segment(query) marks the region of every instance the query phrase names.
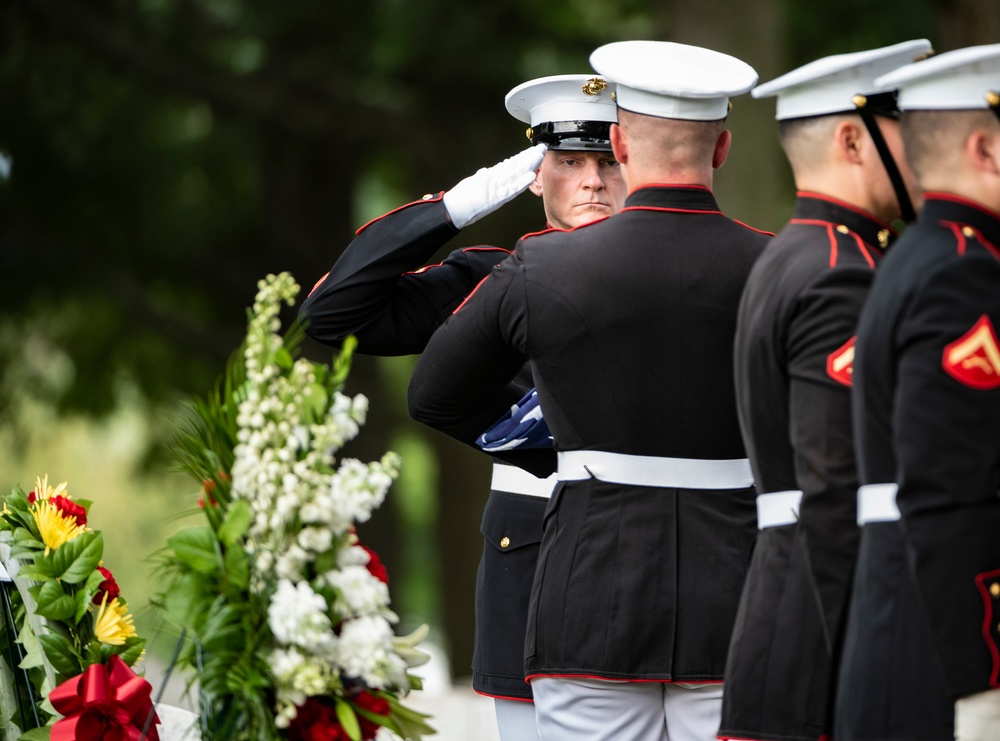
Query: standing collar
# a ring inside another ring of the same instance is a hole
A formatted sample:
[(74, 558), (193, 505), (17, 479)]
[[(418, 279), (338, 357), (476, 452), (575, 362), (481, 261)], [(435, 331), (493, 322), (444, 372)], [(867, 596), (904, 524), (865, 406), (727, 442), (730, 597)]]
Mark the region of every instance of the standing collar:
[(970, 200), (956, 195), (942, 192), (928, 191), (925, 195), (925, 202), (918, 221), (924, 223), (931, 223), (943, 221), (957, 222), (971, 226), (981, 233), (986, 240), (996, 246), (1000, 246), (1000, 214)]
[(808, 191), (798, 191), (792, 222), (822, 221), (838, 226), (845, 226), (860, 237), (867, 244), (884, 251), (898, 237), (898, 233), (891, 225), (868, 212), (847, 202), (819, 193)]
[(658, 184), (643, 187), (636, 190), (627, 197), (624, 208), (645, 208), (716, 213), (722, 213), (711, 190), (703, 186), (697, 185), (673, 184)]

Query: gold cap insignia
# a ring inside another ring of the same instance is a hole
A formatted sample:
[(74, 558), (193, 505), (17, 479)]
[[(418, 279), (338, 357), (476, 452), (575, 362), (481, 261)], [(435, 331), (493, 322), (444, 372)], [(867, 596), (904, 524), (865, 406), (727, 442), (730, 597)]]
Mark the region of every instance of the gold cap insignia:
[(985, 99), (989, 106), (994, 108), (1000, 105), (1000, 94), (994, 91), (988, 91), (985, 95)]
[(857, 108), (863, 108), (867, 104), (867, 100), (866, 96), (858, 94), (860, 95), (855, 95), (852, 99), (852, 101)]
[(587, 95), (592, 96), (597, 95), (607, 87), (607, 82), (603, 79), (599, 77), (594, 77), (587, 80), (582, 87), (582, 92)]
[(526, 137), (530, 140), (533, 136), (533, 128), (529, 127), (526, 131)]

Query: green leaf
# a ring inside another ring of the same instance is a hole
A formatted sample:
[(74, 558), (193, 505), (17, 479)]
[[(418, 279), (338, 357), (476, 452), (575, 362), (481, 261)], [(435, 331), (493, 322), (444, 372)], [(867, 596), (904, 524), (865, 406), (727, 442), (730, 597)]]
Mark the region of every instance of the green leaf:
[(53, 633), (46, 633), (37, 637), (50, 665), (59, 674), (69, 677), (74, 676), (82, 672), (82, 659), (73, 648), (68, 639), (63, 636)]
[(22, 733), (19, 737), (19, 741), (50, 741), (51, 726), (44, 726), (44, 727), (32, 729)]
[(218, 571), (221, 565), (218, 556), (216, 536), (209, 526), (197, 526), (186, 528), (167, 539), (168, 546), (173, 549), (179, 561), (195, 571), (206, 574)]
[(227, 546), (232, 546), (244, 535), (249, 527), (251, 520), (250, 504), (244, 500), (237, 500), (231, 504), (224, 520), (218, 531), (218, 538)]
[(87, 579), (83, 587), (78, 590), (75, 595), (76, 603), (76, 607), (74, 615), (74, 621), (78, 624), (93, 602), (93, 598), (104, 579), (103, 573), (95, 569)]
[(76, 613), (76, 602), (72, 596), (66, 594), (61, 583), (54, 579), (49, 579), (43, 583), (36, 598), (37, 604), (36, 611), (38, 615), (53, 620), (66, 621)]
[(249, 557), (241, 548), (230, 548), (225, 555), (225, 566), (227, 582), (227, 592), (240, 594), (245, 591), (249, 584)]
[(189, 628), (198, 634), (205, 619), (206, 604), (211, 594), (211, 584), (207, 582), (206, 577), (195, 573), (189, 573), (183, 575), (174, 581), (167, 589), (164, 599), (164, 609), (167, 619), (182, 627)]
[(349, 703), (338, 697), (336, 700), (336, 710), (338, 718), (345, 731), (353, 741), (361, 741), (361, 731), (360, 724), (354, 711)]
[(42, 667), (44, 664), (44, 654), (42, 648), (26, 620), (18, 634), (18, 641), (24, 649), (25, 655), (19, 665), (20, 668), (28, 669)]
[(41, 561), (46, 560), (51, 564), (50, 568), (53, 576), (69, 584), (77, 584), (86, 580), (95, 569), (100, 562), (103, 554), (103, 535), (99, 532), (89, 532), (81, 535), (65, 543), (57, 549), (52, 551), (47, 558), (36, 559), (36, 565), (41, 566)]
[(142, 654), (146, 644), (146, 639), (136, 636), (127, 638), (124, 647), (118, 654), (127, 665), (132, 666), (138, 661)]

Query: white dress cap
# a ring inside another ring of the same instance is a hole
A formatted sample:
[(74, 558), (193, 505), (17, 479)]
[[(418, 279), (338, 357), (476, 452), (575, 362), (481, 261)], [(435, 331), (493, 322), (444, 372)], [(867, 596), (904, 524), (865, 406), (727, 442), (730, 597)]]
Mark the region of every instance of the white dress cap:
[(924, 38), (905, 42), (882, 48), (821, 58), (756, 87), (751, 93), (754, 98), (778, 96), (776, 118), (781, 120), (846, 112), (857, 109), (853, 99), (856, 95), (870, 95), (881, 90), (874, 82), (878, 77), (927, 55), (931, 50), (931, 43)]
[(512, 89), (505, 98), (505, 104), (509, 113), (517, 119), (530, 125), (527, 134), (532, 143), (544, 142), (552, 149), (583, 150), (587, 149), (610, 150), (610, 124), (617, 121), (617, 110), (613, 95), (615, 86), (602, 78), (594, 75), (573, 74), (544, 77), (525, 82)]
[(903, 110), (961, 110), (995, 108), (1000, 105), (1000, 44), (968, 47), (941, 54), (896, 70), (877, 79), (876, 84), (883, 89), (899, 89), (899, 107)]
[(746, 93), (756, 83), (758, 76), (753, 68), (737, 58), (704, 48), (671, 42), (637, 40), (610, 43), (595, 50), (590, 57), (591, 67), (617, 85), (617, 103), (620, 108), (631, 112), (663, 118), (703, 121), (724, 119), (728, 113), (730, 96)]

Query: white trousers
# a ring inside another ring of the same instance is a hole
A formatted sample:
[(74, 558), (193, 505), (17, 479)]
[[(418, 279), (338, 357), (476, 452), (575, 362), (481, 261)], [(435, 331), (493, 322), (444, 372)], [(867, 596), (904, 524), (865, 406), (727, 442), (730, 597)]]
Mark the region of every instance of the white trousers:
[(955, 727), (957, 741), (995, 741), (1000, 738), (1000, 689), (987, 691), (962, 698), (956, 702)]
[(723, 684), (675, 684), (656, 682), (631, 682), (578, 678), (537, 677), (532, 680), (539, 737), (544, 741), (715, 741), (720, 724)]
[(534, 703), (530, 702), (495, 698), (495, 709), (500, 739), (502, 741), (538, 741), (538, 735)]

